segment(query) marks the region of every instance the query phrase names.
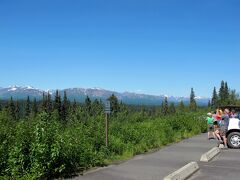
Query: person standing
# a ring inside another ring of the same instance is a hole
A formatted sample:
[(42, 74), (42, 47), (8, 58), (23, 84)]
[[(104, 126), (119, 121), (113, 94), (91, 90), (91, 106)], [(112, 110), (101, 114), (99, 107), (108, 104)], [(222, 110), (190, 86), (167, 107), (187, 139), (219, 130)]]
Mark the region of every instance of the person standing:
[(220, 128), (221, 132), (221, 136), (222, 136), (225, 148), (227, 148), (227, 140), (226, 133), (228, 129), (229, 121), (229, 110), (227, 109), (225, 109), (223, 114), (222, 117)]
[(213, 138), (216, 139), (215, 133), (214, 132), (214, 128), (213, 124), (214, 120), (212, 113), (208, 112), (210, 113), (207, 113), (208, 117), (207, 117), (208, 131), (208, 140), (210, 140), (210, 134), (212, 133)]

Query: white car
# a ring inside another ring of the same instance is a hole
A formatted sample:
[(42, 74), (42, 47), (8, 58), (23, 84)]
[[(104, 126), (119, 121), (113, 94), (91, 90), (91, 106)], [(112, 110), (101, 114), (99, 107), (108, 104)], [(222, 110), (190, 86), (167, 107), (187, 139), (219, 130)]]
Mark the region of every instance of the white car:
[(230, 118), (229, 121), (228, 130), (226, 134), (227, 138), (228, 145), (230, 148), (234, 148), (235, 149), (240, 148), (240, 120), (237, 118)]

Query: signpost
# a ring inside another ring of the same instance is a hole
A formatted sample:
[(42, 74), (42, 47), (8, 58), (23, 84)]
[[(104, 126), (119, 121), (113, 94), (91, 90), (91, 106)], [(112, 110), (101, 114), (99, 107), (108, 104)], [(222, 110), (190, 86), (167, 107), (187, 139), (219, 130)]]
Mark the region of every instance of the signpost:
[(109, 115), (111, 112), (111, 110), (110, 101), (106, 101), (105, 106), (105, 133), (106, 141), (105, 139), (106, 147), (108, 147), (108, 130), (109, 122), (108, 121)]

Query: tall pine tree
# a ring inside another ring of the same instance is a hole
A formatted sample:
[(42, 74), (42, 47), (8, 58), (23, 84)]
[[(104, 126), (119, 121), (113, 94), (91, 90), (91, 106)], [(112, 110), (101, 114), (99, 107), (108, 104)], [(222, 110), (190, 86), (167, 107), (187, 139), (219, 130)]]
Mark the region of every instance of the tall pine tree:
[(55, 95), (54, 106), (54, 111), (55, 109), (58, 113), (58, 116), (61, 117), (61, 108), (62, 110), (61, 105), (61, 97), (59, 91), (57, 90)]
[(77, 108), (77, 103), (75, 98), (72, 106), (72, 110), (73, 114), (76, 114)]
[(108, 101), (110, 101), (111, 111), (114, 115), (116, 113), (119, 112), (120, 107), (119, 106), (119, 102), (117, 97), (113, 94), (108, 98)]
[(25, 116), (28, 117), (30, 115), (31, 111), (31, 106), (30, 108), (31, 105), (30, 98), (28, 95), (25, 107)]
[(92, 108), (91, 103), (92, 105), (91, 100), (88, 95), (85, 100), (85, 110), (88, 115), (91, 115), (91, 110)]
[(68, 114), (69, 106), (69, 101), (68, 100), (66, 91), (64, 91), (64, 96), (63, 100), (61, 114), (62, 112), (61, 116), (61, 119), (65, 122), (66, 122)]
[(227, 82), (225, 82), (224, 87), (224, 105), (228, 105), (229, 103), (229, 90)]
[(169, 113), (171, 114), (175, 114), (176, 112), (175, 104), (172, 102), (169, 107)]
[(16, 120), (19, 120), (20, 118), (20, 108), (19, 103), (20, 102), (16, 101), (15, 106), (15, 114)]
[(214, 88), (211, 101), (211, 108), (214, 109), (218, 108), (219, 104), (218, 106), (218, 100), (219, 102), (218, 97), (218, 95), (216, 89), (216, 87), (214, 87)]
[(38, 107), (37, 103), (36, 98), (34, 98), (32, 110), (34, 118), (35, 116), (36, 118), (36, 116), (38, 112)]
[(43, 91), (42, 98), (42, 111), (48, 112), (47, 111), (47, 98), (44, 92)]
[(190, 111), (196, 111), (197, 110), (197, 106), (195, 98), (195, 93), (193, 89), (194, 88), (191, 88), (190, 101), (189, 107)]
[(51, 113), (53, 109), (52, 101), (50, 92), (48, 92), (46, 99), (46, 111), (49, 113)]
[(208, 108), (211, 109), (211, 100), (209, 100), (208, 103)]
[(184, 112), (185, 110), (185, 106), (183, 101), (180, 101), (179, 106), (178, 104), (178, 109), (180, 112)]
[(221, 84), (219, 91), (219, 105), (221, 106), (225, 104), (225, 83), (222, 79)]
[(16, 116), (15, 111), (16, 113), (15, 106), (12, 96), (9, 101), (7, 106), (7, 110), (9, 117), (11, 117), (12, 120), (16, 120)]
[(162, 113), (164, 116), (168, 114), (169, 112), (168, 99), (166, 96), (162, 104)]
[(230, 90), (229, 99), (229, 104), (232, 105), (237, 105), (237, 102), (239, 98), (238, 93), (237, 95), (236, 90)]

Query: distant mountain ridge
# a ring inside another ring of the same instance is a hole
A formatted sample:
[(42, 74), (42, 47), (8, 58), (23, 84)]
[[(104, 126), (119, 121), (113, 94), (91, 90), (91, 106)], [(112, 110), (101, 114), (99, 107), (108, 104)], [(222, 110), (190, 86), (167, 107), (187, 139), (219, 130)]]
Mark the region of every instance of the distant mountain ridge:
[[(140, 94), (131, 92), (124, 92), (122, 93), (109, 90), (107, 90), (100, 88), (66, 88), (68, 89), (59, 90), (61, 95), (63, 95), (64, 91), (66, 91), (68, 97), (72, 102), (75, 98), (77, 102), (84, 102), (84, 101), (87, 95), (88, 96), (92, 99), (100, 99), (105, 100), (110, 96), (113, 94), (117, 96), (119, 100), (127, 104), (135, 104), (142, 105), (140, 104), (149, 105), (160, 105), (166, 96), (164, 95), (155, 96), (157, 95)], [(54, 96), (56, 90), (50, 90), (48, 91), (35, 88), (31, 86), (18, 86), (14, 85), (16, 86), (12, 86), (5, 88), (1, 88), (0, 86), (0, 99), (5, 100), (9, 99), (12, 97), (15, 99), (26, 99), (28, 95), (31, 99), (36, 98), (37, 100), (41, 100), (42, 98), (43, 93), (45, 93), (49, 92)], [(186, 103), (190, 102), (188, 97), (181, 97), (169, 96), (168, 99), (169, 102), (180, 103), (178, 102), (182, 101)], [(199, 105), (207, 105), (209, 98), (200, 97), (196, 97), (196, 100)]]

